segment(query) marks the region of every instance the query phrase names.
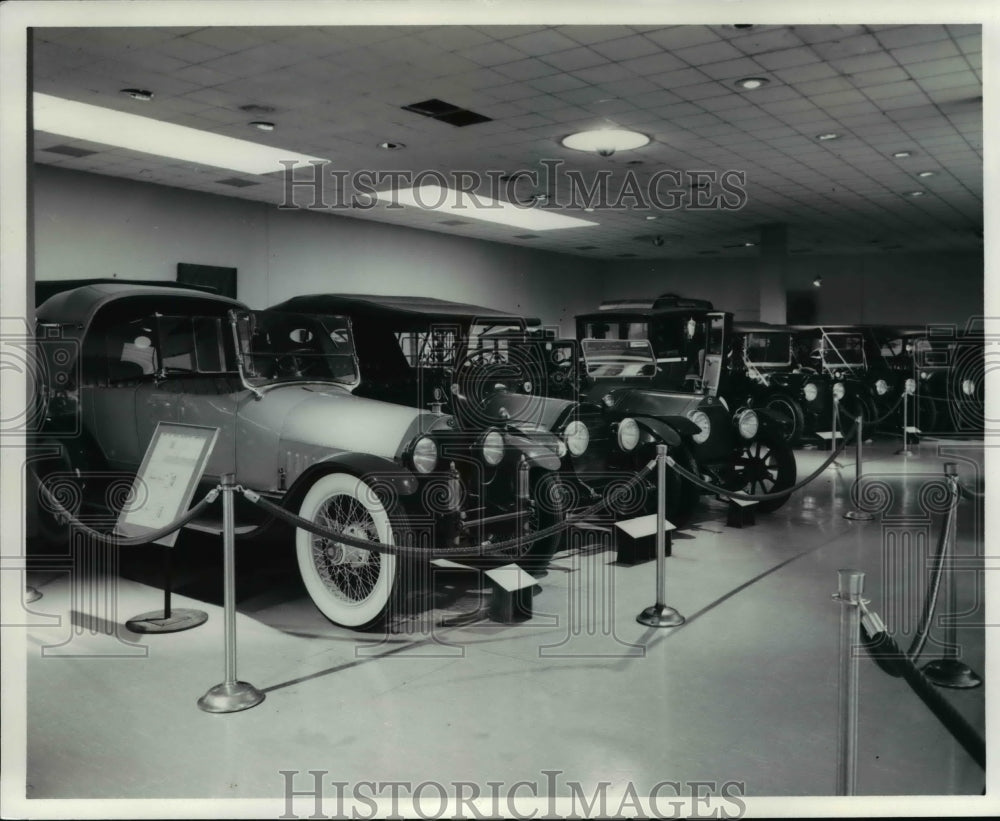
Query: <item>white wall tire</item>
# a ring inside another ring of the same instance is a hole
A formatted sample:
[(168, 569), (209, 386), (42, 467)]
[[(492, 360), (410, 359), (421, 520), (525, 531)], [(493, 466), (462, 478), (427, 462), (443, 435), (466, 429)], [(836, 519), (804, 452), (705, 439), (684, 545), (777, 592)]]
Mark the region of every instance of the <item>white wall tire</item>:
[[(353, 548), (296, 528), (296, 553), (301, 577), (311, 598), (317, 607), (331, 622), (344, 627), (361, 630), (373, 627), (383, 622), (396, 599), (399, 560), (393, 555)], [(393, 530), (388, 513), (371, 486), (355, 476), (344, 473), (330, 473), (317, 478), (306, 494), (299, 508), (299, 515), (316, 523), (358, 538), (393, 544)]]

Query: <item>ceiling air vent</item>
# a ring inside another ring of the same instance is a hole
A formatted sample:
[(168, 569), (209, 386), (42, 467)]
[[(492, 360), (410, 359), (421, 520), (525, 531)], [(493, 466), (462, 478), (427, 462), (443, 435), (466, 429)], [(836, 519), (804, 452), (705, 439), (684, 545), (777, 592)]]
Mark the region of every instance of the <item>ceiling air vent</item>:
[(401, 107), (405, 110), (410, 111), (457, 127), (461, 127), (491, 121), (491, 118), (485, 116), (434, 98)]
[(74, 157), (86, 157), (98, 153), (98, 152), (68, 145), (56, 145), (42, 150), (53, 153)]
[(238, 188), (248, 187), (260, 184), (258, 181), (251, 181), (233, 177), (234, 178), (228, 178), (217, 180), (216, 183)]

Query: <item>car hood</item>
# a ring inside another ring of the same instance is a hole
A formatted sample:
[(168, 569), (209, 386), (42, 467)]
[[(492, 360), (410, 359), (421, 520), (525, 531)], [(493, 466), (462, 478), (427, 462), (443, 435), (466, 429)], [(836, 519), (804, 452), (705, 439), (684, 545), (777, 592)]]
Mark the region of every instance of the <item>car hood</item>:
[(533, 394), (516, 394), (504, 392), (498, 392), (483, 405), (482, 414), (486, 419), (495, 420), (495, 424), (503, 424), (508, 422), (525, 431), (539, 430), (546, 431), (553, 431), (556, 425), (568, 414), (568, 409), (578, 404), (571, 400), (545, 397)]
[(305, 385), (281, 385), (268, 388), (260, 399), (252, 400), (242, 409), (241, 415), (245, 423), (280, 431), (281, 441), (356, 452), (361, 452), (392, 459), (400, 457), (406, 446), (419, 435), (435, 429), (448, 427), (448, 416), (432, 412), (355, 396), (339, 386)]

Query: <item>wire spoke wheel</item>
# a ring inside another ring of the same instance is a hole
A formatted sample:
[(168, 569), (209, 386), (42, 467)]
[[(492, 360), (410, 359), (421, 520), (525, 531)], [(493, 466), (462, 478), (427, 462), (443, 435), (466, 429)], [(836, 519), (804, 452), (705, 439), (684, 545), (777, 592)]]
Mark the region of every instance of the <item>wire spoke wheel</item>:
[[(301, 576), (311, 598), (321, 612), (335, 624), (356, 629), (367, 629), (383, 622), (396, 599), (398, 584), (397, 557), (346, 544), (331, 538), (296, 530), (296, 551)], [(321, 476), (308, 491), (300, 506), (299, 515), (321, 526), (354, 538), (389, 544), (393, 542), (393, 529), (388, 512), (371, 487), (361, 479), (347, 474), (335, 473)]]
[[(794, 454), (790, 446), (780, 436), (770, 440), (759, 439), (754, 442), (742, 444), (733, 452), (724, 487), (753, 496), (779, 492), (794, 485), (796, 477), (796, 464)], [(784, 504), (789, 497), (774, 499), (764, 499), (757, 504), (760, 512), (770, 512)]]

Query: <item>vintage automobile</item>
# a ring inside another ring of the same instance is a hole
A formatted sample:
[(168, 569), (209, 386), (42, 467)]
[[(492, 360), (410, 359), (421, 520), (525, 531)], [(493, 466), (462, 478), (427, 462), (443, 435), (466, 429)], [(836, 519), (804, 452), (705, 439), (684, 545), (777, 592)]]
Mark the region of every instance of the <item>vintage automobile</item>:
[[(358, 538), (422, 547), (448, 546), (470, 561), (520, 561), (528, 570), (542, 571), (560, 542), (560, 533), (527, 544), (517, 542), (506, 555), (485, 558), (483, 548), (563, 521), (557, 486), (560, 462), (554, 448), (517, 433), (471, 435), (458, 429), (450, 415), (355, 395), (359, 376), (350, 322), (342, 317), (250, 311), (234, 300), (193, 290), (106, 282), (82, 286), (53, 295), (36, 309), (38, 340), (58, 340), (75, 355), (55, 357), (47, 372), (47, 417), (38, 439), (38, 453), (54, 452), (32, 462), (38, 481), (72, 480), (80, 484), (81, 509), (106, 503), (101, 493), (87, 493), (86, 481), (107, 471), (136, 472), (158, 423), (169, 422), (217, 427), (219, 435), (204, 478), (212, 486), (222, 474), (233, 473), (237, 483), (312, 521)], [(408, 558), (353, 547), (295, 529), (298, 565), (309, 595), (328, 619), (344, 627), (363, 629), (382, 623), (412, 590), (420, 564)], [(59, 528), (49, 514), (48, 533)]]
[[(656, 371), (651, 377), (643, 373), (621, 377), (619, 386), (609, 393), (608, 404), (624, 414), (649, 416), (676, 424), (679, 430), (684, 422), (694, 426), (691, 454), (700, 473), (722, 488), (755, 494), (778, 493), (796, 483), (796, 460), (785, 434), (783, 420), (768, 408), (751, 408), (731, 392), (729, 361), (733, 355), (732, 313), (713, 311), (710, 303), (669, 294), (650, 300), (621, 300), (605, 303), (599, 311), (577, 316), (577, 336), (585, 345), (587, 340), (649, 340), (655, 357)], [(758, 509), (763, 512), (774, 511), (787, 501), (788, 495), (759, 502)]]
[(949, 325), (875, 327), (883, 359), (883, 369), (891, 374), (897, 384), (908, 380), (916, 391), (910, 418), (921, 433), (980, 433), (984, 426), (984, 355), (986, 338), (980, 326), (973, 322), (965, 330)]
[[(272, 309), (285, 312), (336, 313), (351, 316), (362, 381), (354, 393), (414, 407), (428, 407), (450, 411), (463, 430), (515, 431), (543, 440), (550, 435), (563, 455), (568, 503), (578, 509), (594, 504), (610, 488), (619, 487), (649, 461), (652, 446), (663, 441), (687, 464), (691, 463), (683, 440), (691, 436), (677, 431), (676, 424), (641, 414), (626, 416), (600, 402), (603, 392), (582, 391), (569, 366), (577, 361), (578, 353), (551, 344), (551, 336), (541, 331), (539, 321), (491, 308), (425, 297), (348, 294), (317, 294), (292, 297)], [(690, 515), (690, 493), (679, 487), (668, 495), (668, 518), (678, 523)], [(638, 503), (613, 513), (635, 512), (643, 506)], [(548, 340), (549, 351), (537, 346), (541, 339)], [(687, 419), (682, 424), (697, 432)]]
[(729, 361), (731, 384), (729, 390), (737, 402), (768, 409), (781, 420), (784, 437), (793, 446), (817, 431), (828, 431), (832, 423), (832, 405), (829, 377), (797, 362), (793, 354), (793, 332), (789, 326), (758, 322), (734, 322), (734, 354)]

